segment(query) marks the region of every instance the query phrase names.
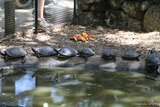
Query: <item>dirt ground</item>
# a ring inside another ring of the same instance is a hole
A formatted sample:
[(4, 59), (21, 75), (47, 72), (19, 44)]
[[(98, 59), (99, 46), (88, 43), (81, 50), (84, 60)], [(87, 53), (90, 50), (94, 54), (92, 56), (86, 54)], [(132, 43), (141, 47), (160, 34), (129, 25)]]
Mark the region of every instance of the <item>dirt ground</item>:
[[(159, 52), (160, 50), (160, 34), (159, 32), (139, 33), (140, 32), (125, 31), (116, 29), (112, 29), (100, 26), (94, 27), (88, 27), (77, 25), (69, 25), (61, 28), (57, 28), (58, 31), (47, 32), (45, 33), (38, 33), (37, 35), (33, 34), (34, 29), (26, 29), (22, 31), (24, 32), (18, 31), (12, 36), (13, 37), (2, 41), (1, 42), (1, 49), (13, 46), (19, 46), (24, 48), (30, 53), (32, 53), (31, 48), (32, 47), (38, 47), (42, 46), (47, 45), (58, 48), (63, 47), (72, 47), (78, 50), (84, 47), (89, 47), (93, 49), (96, 53), (97, 55), (101, 55), (101, 54), (105, 49), (112, 48), (114, 49), (117, 55), (117, 56), (121, 56), (125, 51), (126, 50), (131, 49), (136, 51), (140, 53), (142, 57), (145, 57), (148, 53), (151, 48), (156, 48)], [(97, 37), (93, 40), (87, 41), (88, 42), (76, 41), (71, 41), (69, 38), (75, 34), (82, 34), (80, 33), (85, 32), (94, 34)]]
[[(155, 32), (157, 31), (145, 33), (146, 32), (140, 32), (128, 31), (116, 29), (112, 29), (105, 27), (101, 26), (93, 27), (84, 26), (76, 25), (54, 26), (51, 31), (52, 32), (38, 33), (37, 35), (33, 34), (34, 30), (33, 24), (34, 22), (33, 18), (31, 18), (24, 24), (29, 26), (28, 27), (24, 26), (18, 26), (15, 34), (13, 35), (4, 36), (4, 28), (3, 30), (1, 26), (0, 29), (0, 35), (4, 37), (0, 39), (0, 49), (9, 48), (7, 47), (17, 46), (22, 47), (26, 49), (28, 53), (32, 53), (31, 47), (38, 47), (42, 46), (47, 45), (57, 48), (66, 47), (72, 47), (78, 50), (79, 50), (84, 47), (89, 47), (93, 49), (97, 55), (101, 55), (101, 54), (105, 49), (112, 48), (114, 49), (117, 55), (117, 56), (121, 56), (126, 50), (131, 49), (136, 51), (140, 53), (141, 57), (145, 57), (149, 52), (150, 48), (156, 48), (159, 52), (160, 50), (160, 32)], [(90, 33), (96, 36), (97, 37), (93, 40), (87, 41), (88, 42), (76, 41), (72, 41), (68, 38), (76, 34), (80, 34), (83, 32)], [(23, 15), (19, 14), (18, 20), (22, 20), (24, 18)], [(31, 11), (30, 9), (26, 15), (31, 15)], [(50, 18), (47, 18), (48, 22), (50, 22)], [(3, 21), (1, 20), (0, 20), (1, 23)], [(22, 13), (20, 10), (19, 13), (21, 12)]]

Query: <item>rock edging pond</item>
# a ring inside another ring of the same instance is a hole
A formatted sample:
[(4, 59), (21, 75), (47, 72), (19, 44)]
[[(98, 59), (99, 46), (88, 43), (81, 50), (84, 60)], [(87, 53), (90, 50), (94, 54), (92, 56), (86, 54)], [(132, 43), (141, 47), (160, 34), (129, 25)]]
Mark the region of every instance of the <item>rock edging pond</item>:
[(105, 69), (111, 71), (119, 71), (136, 72), (145, 73), (145, 60), (143, 59), (138, 60), (140, 61), (133, 61), (123, 60), (117, 56), (116, 61), (107, 61), (102, 59), (101, 56), (96, 55), (98, 56), (93, 56), (89, 58), (88, 58), (87, 62), (85, 59), (78, 57), (74, 57), (67, 59), (64, 60), (58, 59), (54, 57), (49, 57), (39, 58), (32, 56), (26, 56), (26, 62), (23, 64), (22, 64), (20, 59), (14, 60), (10, 61), (12, 60), (5, 61), (4, 59), (0, 59), (0, 65), (1, 75), (7, 75), (16, 72), (16, 70), (21, 69), (39, 68), (55, 68), (59, 67), (63, 68), (80, 67), (95, 69)]

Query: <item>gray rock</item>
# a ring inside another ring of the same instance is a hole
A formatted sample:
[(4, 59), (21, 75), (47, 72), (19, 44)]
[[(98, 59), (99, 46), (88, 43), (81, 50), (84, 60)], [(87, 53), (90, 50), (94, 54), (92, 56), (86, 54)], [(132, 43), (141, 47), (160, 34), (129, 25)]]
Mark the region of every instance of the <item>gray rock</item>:
[(97, 13), (101, 12), (105, 13), (106, 11), (109, 7), (106, 1), (103, 1), (99, 3), (95, 3), (91, 6), (90, 10)]
[(129, 18), (128, 19), (127, 29), (135, 31), (139, 31), (142, 30), (143, 26), (141, 25), (143, 25), (141, 21), (137, 19), (135, 19), (131, 17)]
[(124, 12), (134, 18), (138, 19), (142, 19), (144, 14), (145, 13), (141, 11), (140, 8), (141, 2), (137, 1), (128, 1), (124, 3), (121, 7)]
[(145, 11), (149, 9), (148, 8), (154, 3), (151, 1), (147, 1), (149, 0), (142, 2), (140, 7), (141, 11)]
[(79, 16), (79, 24), (84, 25), (104, 25), (105, 23), (105, 15), (102, 13), (87, 12), (78, 11), (80, 12), (78, 12)]
[(85, 11), (89, 11), (91, 6), (93, 5), (91, 4), (85, 4), (81, 1), (78, 1), (77, 4), (79, 10)]
[(119, 10), (114, 10), (110, 9), (106, 11), (106, 18), (105, 16), (106, 25), (112, 28), (125, 28), (127, 24), (128, 20), (128, 18), (126, 17), (128, 17), (123, 11)]
[(110, 7), (114, 9), (120, 9), (121, 5), (127, 0), (107, 0)]
[(146, 12), (144, 16), (144, 18), (143, 25), (145, 30), (148, 31), (160, 30), (160, 19), (159, 21), (160, 13), (160, 4), (156, 4), (156, 5), (151, 6)]
[(151, 0), (155, 3), (160, 3), (160, 0)]
[(80, 2), (83, 4), (90, 4), (94, 3), (95, 0), (78, 0), (77, 3)]

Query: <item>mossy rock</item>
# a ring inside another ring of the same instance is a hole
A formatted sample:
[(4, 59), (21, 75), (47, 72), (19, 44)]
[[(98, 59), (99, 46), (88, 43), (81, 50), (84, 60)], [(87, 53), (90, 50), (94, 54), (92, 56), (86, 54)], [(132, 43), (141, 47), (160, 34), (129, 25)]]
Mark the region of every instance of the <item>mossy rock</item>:
[(157, 30), (160, 31), (160, 18), (159, 20), (160, 16), (160, 4), (156, 4), (156, 5), (151, 6), (146, 12), (144, 16), (143, 27), (144, 25), (144, 30), (149, 31), (153, 31)]
[(127, 0), (107, 0), (107, 1), (109, 5), (112, 9), (120, 9), (121, 5)]
[(160, 0), (153, 0), (154, 3), (160, 3)]
[(95, 26), (98, 25), (105, 25), (105, 17), (104, 13), (100, 13), (88, 12), (78, 11), (79, 18), (78, 23), (82, 25), (88, 25), (86, 26), (91, 25)]
[(127, 25), (128, 19), (128, 15), (126, 15), (123, 11), (119, 10), (116, 10), (110, 9), (106, 11), (105, 21), (107, 26), (111, 27), (112, 28), (125, 28)]
[(142, 19), (144, 14), (145, 13), (140, 10), (141, 2), (142, 1), (128, 1), (124, 3), (123, 4), (121, 7), (124, 12), (130, 16), (137, 19)]

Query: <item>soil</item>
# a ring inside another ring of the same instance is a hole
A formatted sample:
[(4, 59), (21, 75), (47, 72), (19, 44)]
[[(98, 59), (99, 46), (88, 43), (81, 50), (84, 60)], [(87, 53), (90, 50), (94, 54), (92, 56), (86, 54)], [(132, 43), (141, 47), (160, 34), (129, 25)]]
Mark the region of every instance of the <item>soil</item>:
[[(89, 47), (93, 49), (96, 53), (97, 55), (101, 55), (101, 54), (105, 49), (112, 48), (114, 49), (117, 55), (117, 56), (121, 56), (126, 50), (131, 49), (136, 51), (140, 53), (141, 57), (145, 57), (148, 53), (151, 48), (156, 48), (159, 52), (160, 50), (160, 33), (158, 32), (147, 32), (149, 33), (139, 32), (127, 31), (116, 29), (112, 29), (105, 27), (101, 26), (93, 27), (89, 27), (77, 25), (66, 25), (62, 27), (60, 25), (59, 27), (55, 26), (54, 31), (53, 28), (51, 32), (39, 33), (36, 35), (32, 32), (34, 32), (33, 28), (23, 29), (23, 31), (17, 31), (14, 35), (10, 35), (6, 36), (2, 39), (4, 39), (2, 42), (1, 40), (1, 45), (0, 49), (9, 47), (14, 46), (19, 46), (25, 48), (30, 54), (32, 53), (31, 48), (32, 47), (38, 47), (42, 46), (47, 45), (57, 48), (66, 47), (72, 47), (78, 50), (79, 50), (84, 47)], [(90, 33), (95, 35), (97, 37), (93, 40), (87, 41), (88, 42), (76, 41), (72, 41), (68, 38), (76, 34), (82, 34), (80, 33), (85, 32)], [(5, 38), (8, 38), (9, 36), (10, 38), (5, 40)]]

